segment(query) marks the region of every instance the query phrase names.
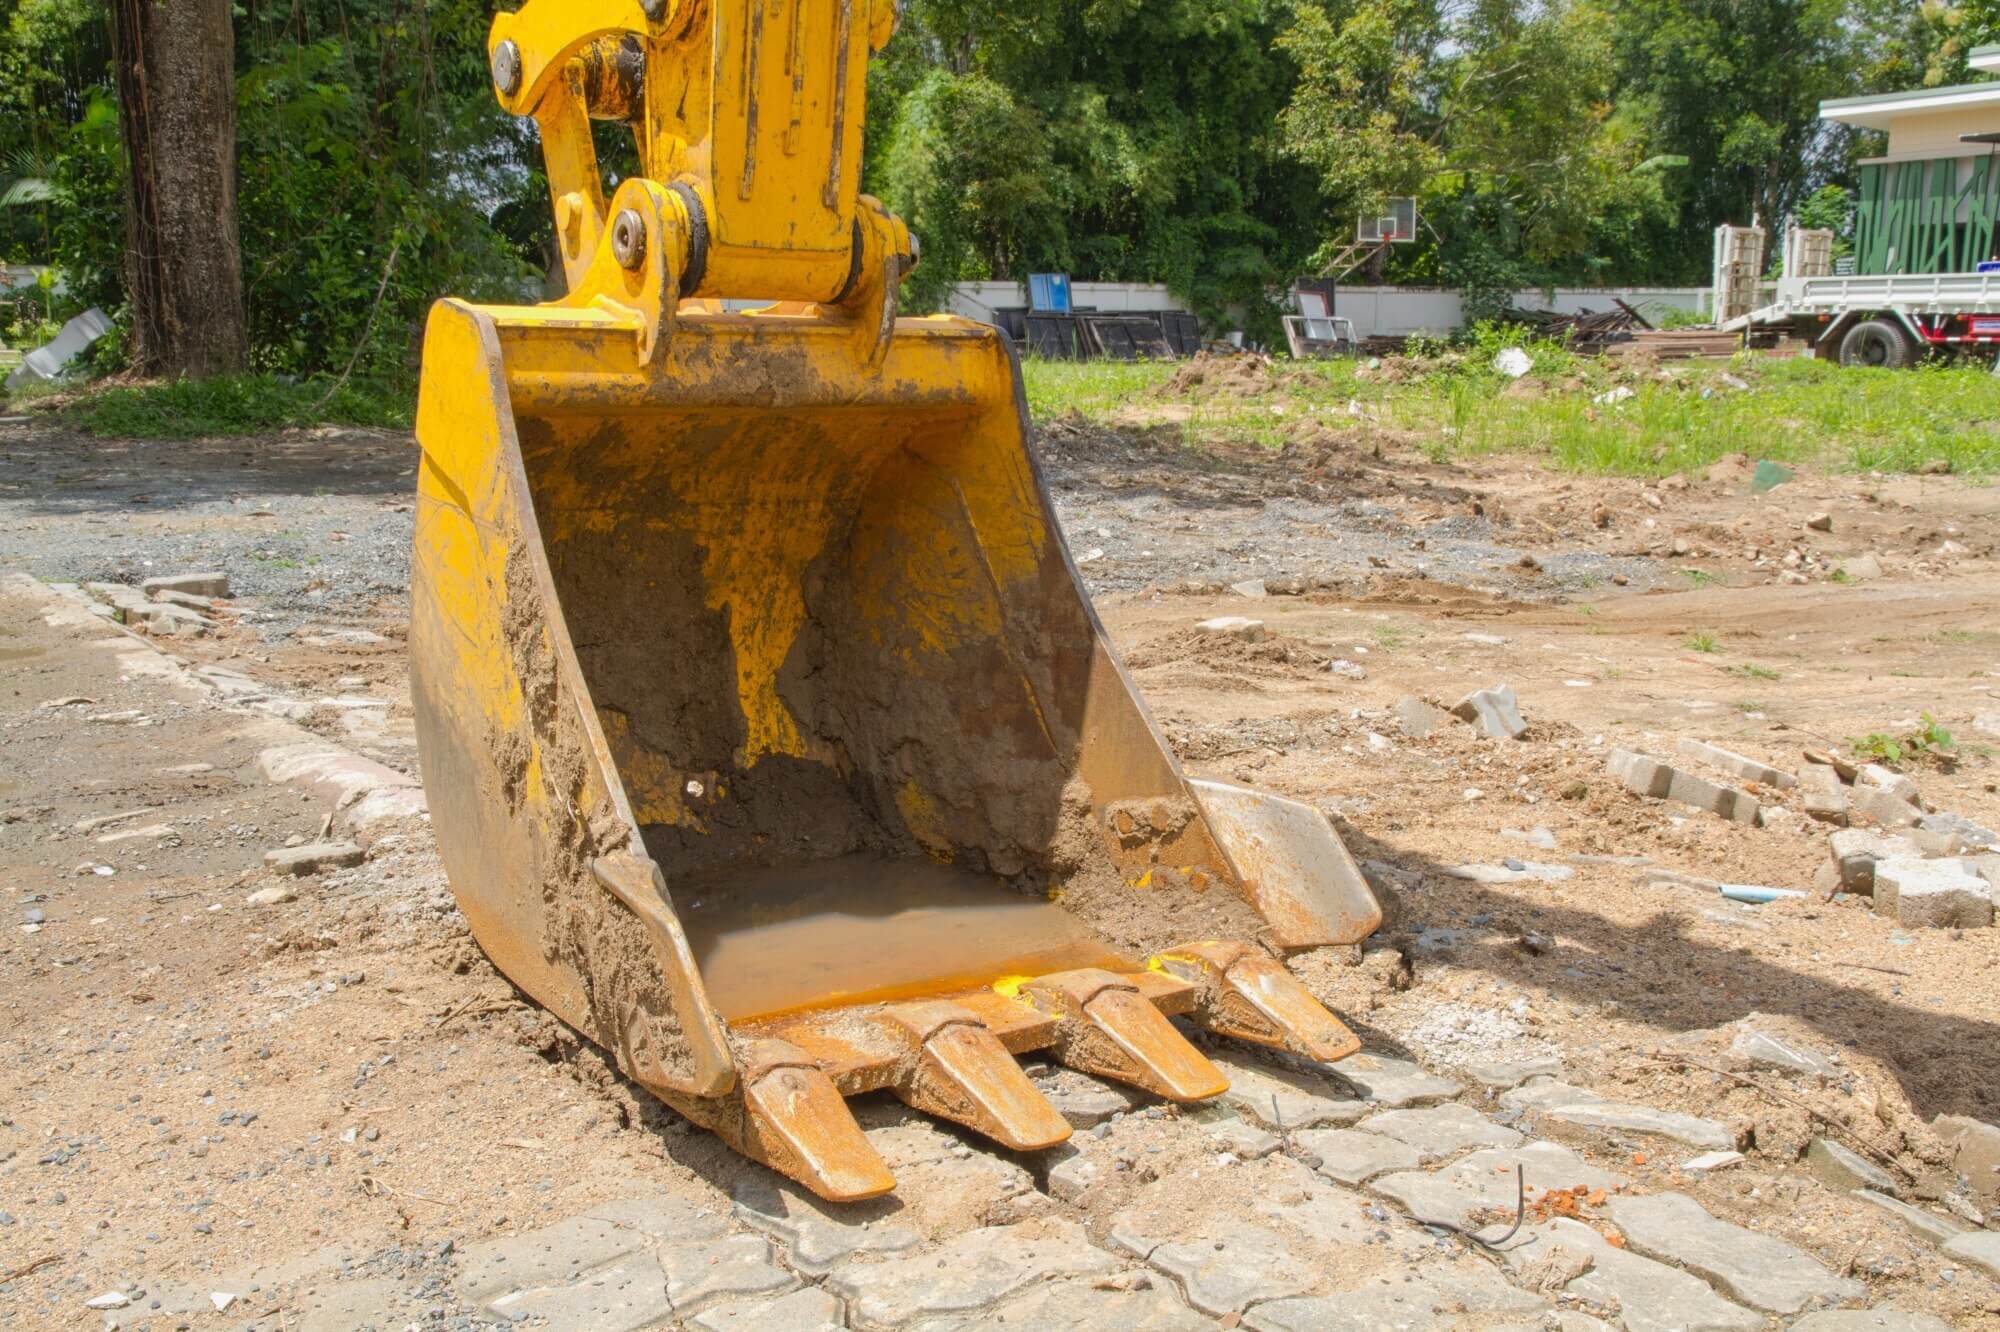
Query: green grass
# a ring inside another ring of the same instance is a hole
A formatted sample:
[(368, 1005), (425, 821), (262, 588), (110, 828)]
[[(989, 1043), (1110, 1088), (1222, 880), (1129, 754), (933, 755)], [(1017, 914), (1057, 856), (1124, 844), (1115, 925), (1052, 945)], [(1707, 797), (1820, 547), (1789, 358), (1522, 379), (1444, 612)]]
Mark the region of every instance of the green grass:
[(327, 381), (288, 382), (269, 375), (235, 375), (206, 380), (184, 380), (87, 390), (56, 407), (56, 418), (66, 426), (100, 437), (173, 440), (266, 433), (287, 428), (334, 424), (408, 430), (414, 422), (414, 392), (351, 382), (336, 389)]
[[(1124, 411), (1164, 419), (1169, 408), (1192, 436), (1278, 446), (1311, 420), (1332, 428), (1380, 426), (1436, 459), (1510, 451), (1538, 452), (1570, 470), (1641, 476), (1697, 471), (1729, 454), (1850, 471), (1910, 472), (1942, 460), (1956, 474), (1983, 477), (2000, 473), (2000, 413), (1994, 380), (1986, 368), (1971, 365), (1898, 371), (1841, 368), (1811, 359), (1775, 360), (1742, 355), (1725, 364), (1668, 366), (1669, 378), (1630, 376), (1613, 361), (1582, 358), (1546, 344), (1529, 348), (1536, 364), (1527, 381), (1540, 393), (1515, 387), (1492, 370), (1486, 346), (1423, 362), (1391, 362), (1404, 376), (1393, 384), (1358, 360), (1272, 364), (1272, 374), (1289, 382), (1270, 395), (1163, 397), (1159, 391), (1173, 372), (1170, 365), (1025, 362), (1028, 400), (1038, 420), (1075, 410), (1097, 419)], [(1592, 401), (1614, 387), (1630, 387), (1636, 396), (1613, 406)], [(1724, 374), (1749, 382), (1749, 392), (1725, 386)]]
[(1747, 678), (1770, 682), (1778, 681), (1781, 677), (1780, 673), (1773, 669), (1752, 663), (1743, 663), (1729, 668), (1732, 674)]
[(1713, 654), (1720, 651), (1720, 641), (1714, 634), (1704, 631), (1692, 634), (1685, 642), (1686, 647), (1696, 652), (1704, 654)]

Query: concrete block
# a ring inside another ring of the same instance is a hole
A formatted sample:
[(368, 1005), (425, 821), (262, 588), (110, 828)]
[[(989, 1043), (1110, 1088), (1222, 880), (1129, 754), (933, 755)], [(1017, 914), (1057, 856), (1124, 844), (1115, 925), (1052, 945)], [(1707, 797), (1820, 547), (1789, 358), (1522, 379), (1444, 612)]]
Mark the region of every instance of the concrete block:
[(1741, 780), (1753, 782), (1776, 789), (1789, 789), (1799, 785), (1799, 777), (1751, 758), (1697, 740), (1682, 739), (1677, 748), (1680, 755)]
[(1865, 764), (1858, 769), (1855, 780), (1856, 786), (1889, 794), (1913, 806), (1921, 804), (1920, 792), (1914, 781), (1906, 775), (1895, 772), (1879, 764)]
[(1924, 857), (1922, 850), (1907, 837), (1857, 829), (1846, 829), (1833, 833), (1829, 839), (1829, 851), (1838, 874), (1841, 891), (1861, 895), (1874, 895), (1876, 866), (1880, 861), (1895, 858), (1916, 859)]
[(1269, 636), (1264, 622), (1243, 617), (1215, 617), (1196, 626), (1198, 632), (1211, 636), (1235, 638), (1248, 643), (1256, 643), (1264, 641)]
[(1991, 928), (1995, 919), (1994, 888), (1988, 881), (1961, 861), (1931, 861), (1894, 857), (1877, 863), (1875, 874), (1875, 910), (1877, 915), (1892, 918), (1907, 928)]
[(1923, 818), (1922, 810), (1890, 792), (1857, 785), (1849, 794), (1850, 809), (1856, 814), (1892, 831), (1913, 827)]
[(301, 877), (312, 875), (331, 869), (358, 866), (366, 860), (366, 853), (359, 845), (349, 842), (313, 844), (270, 851), (265, 857), (266, 866), (278, 873)]
[(1803, 769), (1800, 782), (1806, 814), (1816, 820), (1840, 827), (1848, 826), (1851, 816), (1847, 789), (1834, 768), (1815, 764)]
[(1657, 759), (1623, 750), (1614, 750), (1607, 762), (1607, 770), (1630, 790), (1650, 798), (1671, 800), (1738, 822), (1756, 826), (1760, 821), (1761, 805), (1757, 798), (1737, 789), (1719, 785), (1677, 770)]
[(1517, 698), (1512, 687), (1502, 684), (1469, 695), (1457, 703), (1451, 710), (1454, 715), (1478, 728), (1488, 737), (1504, 739), (1519, 739), (1528, 728), (1520, 712)]
[(196, 572), (145, 579), (140, 583), (140, 590), (150, 597), (157, 597), (160, 593), (171, 592), (209, 598), (227, 598), (230, 594), (230, 580), (225, 572)]

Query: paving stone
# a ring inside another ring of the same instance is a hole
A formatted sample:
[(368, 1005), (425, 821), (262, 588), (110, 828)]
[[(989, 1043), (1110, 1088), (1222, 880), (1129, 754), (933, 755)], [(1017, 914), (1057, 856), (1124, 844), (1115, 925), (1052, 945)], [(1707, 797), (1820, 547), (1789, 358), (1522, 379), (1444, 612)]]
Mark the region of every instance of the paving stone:
[[(325, 1284), (289, 1299), (286, 1308), (295, 1320), (289, 1325), (298, 1332), (353, 1332), (362, 1327), (395, 1328), (407, 1325), (409, 1309), (398, 1282), (390, 1277)], [(204, 1298), (199, 1312), (213, 1318), (214, 1306)]]
[(1197, 631), (1206, 635), (1235, 638), (1250, 643), (1260, 643), (1269, 636), (1264, 621), (1232, 616), (1212, 619), (1199, 623), (1196, 627)]
[(2000, 846), (2000, 834), (1950, 811), (1926, 815), (1918, 825), (1920, 831), (1933, 835), (1953, 837), (1968, 847), (1990, 850)]
[(1510, 1090), (1533, 1078), (1540, 1077), (1560, 1078), (1564, 1070), (1561, 1058), (1555, 1054), (1531, 1059), (1512, 1061), (1489, 1061), (1466, 1065), (1463, 1070), (1469, 1077), (1485, 1086), (1498, 1090)]
[(845, 1328), (838, 1300), (817, 1287), (808, 1287), (777, 1298), (756, 1298), (737, 1300), (715, 1306), (689, 1320), (691, 1325), (706, 1332), (841, 1332)]
[(1383, 1174), (1416, 1169), (1424, 1161), (1417, 1149), (1397, 1140), (1355, 1130), (1309, 1130), (1293, 1136), (1298, 1146), (1320, 1160), (1319, 1173), (1340, 1183), (1358, 1185)]
[(1863, 764), (1857, 771), (1854, 782), (1857, 787), (1884, 793), (1913, 806), (1921, 805), (1921, 792), (1914, 780), (1904, 774), (1898, 773), (1879, 764)]
[(1915, 827), (1923, 816), (1920, 808), (1889, 792), (1857, 786), (1848, 791), (1849, 808), (1856, 814), (1871, 820), (1886, 829), (1897, 830)]
[(600, 1219), (575, 1217), (538, 1230), (470, 1245), (462, 1251), (457, 1289), (469, 1303), (483, 1304), (511, 1291), (562, 1285), (594, 1269), (609, 1265), (648, 1247), (647, 1238), (635, 1228)]
[(1500, 739), (1519, 739), (1527, 729), (1514, 690), (1503, 684), (1465, 696), (1451, 710), (1452, 714), (1473, 725), (1488, 737)]
[(1074, 1148), (1067, 1148), (1069, 1155), (1051, 1167), (1047, 1175), (1048, 1193), (1061, 1201), (1077, 1202), (1110, 1173), (1110, 1169), (1103, 1163)]
[(1937, 1245), (1943, 1245), (1974, 1229), (1970, 1226), (1956, 1219), (1917, 1207), (1875, 1190), (1863, 1189), (1854, 1192), (1852, 1196), (1890, 1213), (1915, 1235)]
[(1749, 1063), (1832, 1079), (1841, 1078), (1843, 1070), (1824, 1055), (1805, 1046), (1754, 1025), (1754, 1017), (1738, 1023), (1730, 1048), (1732, 1055)]
[(1505, 1214), (1511, 1218), (1518, 1204), (1517, 1167), (1525, 1168), (1525, 1186), (1531, 1199), (1546, 1191), (1576, 1187), (1615, 1189), (1625, 1182), (1622, 1177), (1594, 1167), (1570, 1150), (1555, 1143), (1536, 1142), (1518, 1148), (1477, 1152), (1433, 1173), (1407, 1172), (1380, 1177), (1371, 1186), (1374, 1191), (1397, 1201), (1419, 1222), (1443, 1222), (1462, 1229), (1492, 1215)]
[(1807, 1315), (1790, 1324), (1790, 1332), (1952, 1332), (1948, 1324), (1930, 1315), (1885, 1308), (1884, 1309), (1824, 1311)]
[(1146, 1257), (1151, 1266), (1178, 1281), (1188, 1301), (1195, 1309), (1219, 1317), (1242, 1312), (1253, 1303), (1306, 1293), (1313, 1287), (1311, 1265), (1285, 1243), (1284, 1238), (1263, 1227), (1240, 1222), (1220, 1226), (1197, 1237), (1160, 1244)]
[(1871, 1189), (1887, 1194), (1893, 1194), (1897, 1188), (1896, 1180), (1885, 1170), (1835, 1140), (1822, 1137), (1813, 1139), (1808, 1147), (1804, 1160), (1806, 1170), (1824, 1185), (1837, 1192), (1851, 1192), (1862, 1189)]
[(1337, 1063), (1320, 1066), (1353, 1087), (1362, 1099), (1375, 1108), (1396, 1109), (1433, 1104), (1458, 1097), (1464, 1090), (1460, 1084), (1432, 1074), (1410, 1060), (1366, 1053), (1360, 1053)]
[(618, 1200), (597, 1206), (584, 1214), (586, 1219), (606, 1222), (636, 1231), (657, 1243), (680, 1244), (723, 1236), (731, 1231), (728, 1212), (720, 1206), (702, 1206), (671, 1197)]
[(1611, 1100), (1591, 1091), (1555, 1081), (1536, 1080), (1501, 1095), (1500, 1103), (1508, 1108), (1532, 1110), (1563, 1122), (1585, 1127), (1614, 1129), (1655, 1134), (1708, 1150), (1733, 1150), (1736, 1146), (1734, 1133), (1723, 1124), (1689, 1115)]
[(1424, 1109), (1386, 1111), (1359, 1123), (1358, 1130), (1384, 1135), (1417, 1149), (1424, 1161), (1443, 1159), (1474, 1148), (1509, 1148), (1524, 1142), (1523, 1134), (1496, 1124), (1466, 1105), (1448, 1104)]
[(488, 1303), (489, 1310), (512, 1321), (540, 1320), (544, 1326), (590, 1328), (595, 1332), (634, 1332), (666, 1323), (674, 1314), (659, 1260), (651, 1251), (633, 1253), (607, 1266), (596, 1268), (560, 1285), (534, 1286), (511, 1291)]
[(351, 842), (319, 843), (269, 851), (264, 858), (265, 866), (277, 873), (296, 876), (308, 876), (332, 869), (358, 866), (366, 860), (366, 852), (358, 845)]
[(1933, 1131), (1955, 1151), (1954, 1169), (1966, 1178), (1974, 1194), (1985, 1199), (2000, 1199), (2000, 1127), (1962, 1116), (1940, 1115), (1932, 1122)]
[(1059, 1276), (1099, 1275), (1115, 1269), (1118, 1260), (1092, 1245), (1082, 1227), (1064, 1221), (973, 1230), (929, 1252), (877, 1262), (857, 1259), (844, 1263), (825, 1281), (826, 1290), (847, 1301), (850, 1324), (861, 1329), (897, 1328), (917, 1319), (981, 1310), (1031, 1285)]
[(1737, 789), (1720, 785), (1678, 770), (1660, 760), (1622, 749), (1614, 749), (1607, 760), (1607, 770), (1624, 786), (1642, 796), (1685, 804), (1733, 821), (1754, 826), (1759, 823), (1761, 806), (1757, 798)]
[(1944, 1243), (1944, 1253), (1973, 1266), (2000, 1282), (2000, 1232), (1976, 1229), (1957, 1236)]
[(220, 572), (194, 572), (146, 579), (139, 584), (140, 591), (149, 596), (163, 592), (175, 592), (189, 595), (216, 598), (226, 598), (231, 594), (228, 574)]
[(736, 1217), (784, 1244), (791, 1268), (808, 1276), (821, 1276), (856, 1255), (900, 1253), (920, 1246), (923, 1237), (902, 1219), (903, 1205), (892, 1197), (854, 1204), (830, 1204), (771, 1174), (746, 1176), (733, 1191)]
[(737, 1234), (703, 1244), (673, 1246), (658, 1251), (657, 1258), (666, 1276), (667, 1295), (676, 1316), (685, 1318), (721, 1300), (790, 1290), (799, 1284), (797, 1278), (776, 1264), (770, 1242), (761, 1236)]
[(1278, 1171), (1268, 1187), (1257, 1195), (1251, 1207), (1257, 1218), (1297, 1233), (1321, 1257), (1379, 1240), (1385, 1234), (1414, 1240), (1427, 1248), (1430, 1237), (1375, 1204), (1362, 1194), (1318, 1185), (1299, 1163), (1287, 1160), (1283, 1163), (1291, 1169)]
[(1090, 1128), (1144, 1104), (1145, 1096), (1135, 1090), (1119, 1087), (1067, 1068), (1050, 1068), (1033, 1076), (1036, 1086), (1074, 1128)]
[(1454, 719), (1451, 714), (1419, 698), (1406, 697), (1399, 700), (1394, 706), (1399, 725), (1406, 736), (1417, 739), (1426, 738)]
[(1568, 866), (1516, 860), (1503, 864), (1467, 864), (1457, 866), (1444, 871), (1454, 878), (1482, 884), (1505, 884), (1529, 882), (1564, 882), (1574, 877), (1575, 870)]
[(1202, 1125), (1212, 1145), (1218, 1151), (1231, 1153), (1241, 1160), (1255, 1160), (1268, 1156), (1282, 1148), (1284, 1142), (1275, 1135), (1264, 1131), (1241, 1119), (1223, 1119)]
[(1990, 928), (1995, 921), (1994, 887), (1961, 861), (1897, 858), (1883, 860), (1876, 866), (1875, 914), (1893, 919), (1906, 928)]
[(1847, 789), (1834, 768), (1810, 763), (1801, 772), (1802, 802), (1808, 817), (1838, 827), (1848, 826), (1851, 815)]
[(1330, 1124), (1352, 1124), (1366, 1115), (1371, 1107), (1362, 1100), (1348, 1096), (1348, 1088), (1328, 1080), (1267, 1065), (1254, 1065), (1224, 1056), (1212, 1056), (1213, 1061), (1231, 1082), (1221, 1099), (1224, 1104), (1268, 1127), (1288, 1131)]
[(1707, 743), (1691, 739), (1682, 739), (1676, 748), (1679, 755), (1707, 765), (1734, 778), (1778, 789), (1791, 789), (1800, 783), (1796, 776), (1759, 761)]
[(1509, 1285), (1489, 1268), (1475, 1264), (1450, 1267), (1429, 1263), (1397, 1277), (1382, 1276), (1355, 1289), (1322, 1296), (1278, 1300), (1256, 1306), (1244, 1319), (1243, 1326), (1257, 1332), (1444, 1332), (1469, 1326), (1493, 1327), (1492, 1315), (1535, 1316), (1529, 1327), (1542, 1328), (1541, 1316), (1550, 1312), (1547, 1302)]
[(1143, 1284), (1128, 1290), (1099, 1289), (1096, 1283), (1081, 1281), (1053, 1281), (972, 1317), (928, 1320), (911, 1326), (906, 1332), (988, 1332), (997, 1326), (1044, 1332), (1207, 1332), (1215, 1326), (1214, 1322), (1186, 1307), (1166, 1279), (1139, 1272), (1135, 1278)]
[(1502, 1255), (1509, 1268), (1518, 1275), (1546, 1258), (1557, 1247), (1591, 1258), (1590, 1268), (1564, 1285), (1563, 1290), (1592, 1304), (1618, 1310), (1619, 1325), (1627, 1332), (1748, 1332), (1768, 1326), (1764, 1316), (1727, 1301), (1699, 1277), (1608, 1243), (1593, 1227), (1574, 1220), (1562, 1219), (1530, 1229)]
[(1864, 829), (1843, 829), (1832, 834), (1828, 840), (1830, 855), (1838, 870), (1842, 890), (1849, 893), (1872, 896), (1875, 890), (1875, 874), (1878, 861), (1895, 858), (1916, 858), (1921, 856), (1920, 850), (1908, 837)]
[(1611, 1199), (1608, 1209), (1611, 1219), (1624, 1233), (1632, 1251), (1675, 1263), (1699, 1274), (1742, 1303), (1775, 1313), (1789, 1314), (1866, 1297), (1868, 1288), (1864, 1284), (1832, 1274), (1807, 1252), (1785, 1241), (1717, 1219), (1692, 1198), (1674, 1192), (1644, 1197)]

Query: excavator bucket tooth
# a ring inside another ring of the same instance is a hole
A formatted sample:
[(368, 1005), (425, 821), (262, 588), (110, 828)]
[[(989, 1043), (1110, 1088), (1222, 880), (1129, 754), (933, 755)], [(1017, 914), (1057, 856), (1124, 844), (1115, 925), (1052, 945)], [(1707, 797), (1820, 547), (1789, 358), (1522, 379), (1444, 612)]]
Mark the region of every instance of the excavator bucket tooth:
[(828, 1201), (849, 1202), (881, 1196), (894, 1189), (894, 1177), (858, 1125), (836, 1087), (824, 1073), (805, 1062), (781, 1062), (746, 1077), (743, 1093), (742, 1141), (736, 1145), (748, 1156), (799, 1182)]
[(1071, 1126), (1029, 1080), (1013, 1056), (968, 1010), (953, 1004), (937, 1003), (891, 1009), (884, 1020), (906, 1034), (916, 1049), (892, 1088), (911, 1107), (969, 1127), (1014, 1151), (1035, 1151), (1054, 1146), (1071, 1137)]
[(1126, 977), (1095, 971), (1081, 971), (1038, 979), (1024, 988), (1024, 994), (1058, 1018), (1058, 1033), (1051, 1051), (1060, 1062), (1080, 1071), (1126, 1083), (1169, 1100), (1188, 1104), (1218, 1096), (1228, 1088), (1228, 1079), (1175, 1029), (1162, 1012)]
[[(512, 982), (612, 1055), (626, 1074), (693, 1120), (828, 1198), (868, 1198), (893, 1186), (841, 1097), (884, 1090), (1022, 1149), (1059, 1140), (1061, 1122), (1008, 1059), (1035, 1050), (1183, 1102), (1219, 1094), (1226, 1081), (1167, 1019), (1187, 1014), (1218, 1030), (1321, 1054), (1345, 1043), (1335, 1023), (1258, 962), (1168, 964), (1191, 932), (1294, 949), (1355, 942), (1378, 926), (1381, 911), (1326, 818), (1308, 805), (1185, 776), (1131, 683), (1079, 580), (1032, 450), (1019, 362), (999, 330), (955, 317), (897, 318), (898, 287), (916, 262), (908, 227), (859, 190), (868, 67), (893, 30), (896, 5), (792, 5), (785, 60), (716, 61), (714, 52), (750, 50), (769, 7), (737, 0), (655, 6), (624, 0), (522, 0), (489, 36), (501, 105), (539, 124), (567, 295), (540, 306), (437, 304), (425, 336), (409, 650), (421, 764), (440, 856), (475, 938)], [(592, 137), (593, 117), (635, 129), (641, 168), (607, 189)]]
[(1198, 997), (1189, 1017), (1201, 1027), (1226, 1036), (1285, 1051), (1322, 1063), (1344, 1059), (1360, 1050), (1360, 1039), (1336, 1016), (1319, 1003), (1280, 962), (1245, 944), (1204, 943), (1173, 950), (1152, 959), (1152, 964), (1191, 984)]

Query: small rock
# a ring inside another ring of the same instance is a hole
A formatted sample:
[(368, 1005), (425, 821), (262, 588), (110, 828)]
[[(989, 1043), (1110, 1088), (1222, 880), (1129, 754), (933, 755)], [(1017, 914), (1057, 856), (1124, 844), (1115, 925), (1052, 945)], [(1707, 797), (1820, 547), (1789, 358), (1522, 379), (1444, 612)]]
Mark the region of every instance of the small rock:
[(1416, 739), (1427, 738), (1451, 719), (1451, 714), (1421, 699), (1414, 697), (1405, 697), (1397, 701), (1394, 709), (1400, 726), (1406, 736)]
[(289, 903), (297, 899), (297, 891), (294, 887), (287, 885), (264, 889), (247, 896), (247, 904), (256, 907), (269, 907)]
[(312, 844), (268, 852), (265, 857), (265, 865), (277, 873), (304, 877), (330, 869), (358, 866), (366, 860), (366, 853), (359, 845), (349, 842)]
[(219, 572), (197, 572), (169, 576), (150, 578), (141, 582), (139, 590), (150, 597), (162, 592), (174, 592), (195, 596), (213, 598), (226, 598), (231, 594), (228, 574)]
[(1832, 515), (1822, 512), (1813, 514), (1806, 519), (1805, 527), (1810, 530), (1825, 533), (1832, 533), (1834, 525)]
[(1878, 558), (1870, 553), (1843, 560), (1837, 567), (1836, 572), (1847, 580), (1857, 582), (1878, 579), (1883, 576), (1883, 568)]
[(1262, 642), (1269, 636), (1264, 622), (1242, 617), (1218, 617), (1201, 623), (1196, 626), (1198, 632), (1211, 636), (1228, 637), (1251, 643)]
[(1808, 1172), (1828, 1188), (1840, 1193), (1849, 1193), (1870, 1188), (1880, 1193), (1892, 1195), (1897, 1191), (1896, 1181), (1888, 1172), (1835, 1140), (1819, 1137), (1810, 1142), (1805, 1158), (1805, 1165)]
[(130, 1297), (123, 1292), (111, 1291), (85, 1301), (86, 1307), (95, 1310), (113, 1310), (128, 1307), (131, 1302)]
[(1343, 659), (1335, 659), (1329, 663), (1327, 670), (1331, 673), (1344, 678), (1355, 680), (1364, 680), (1368, 678), (1365, 668), (1353, 662)]
[(1269, 594), (1265, 581), (1260, 579), (1246, 581), (1231, 585), (1229, 590), (1237, 595), (1251, 599), (1265, 599)]
[(1740, 1165), (1747, 1159), (1742, 1153), (1734, 1151), (1715, 1151), (1698, 1156), (1683, 1162), (1681, 1169), (1687, 1174), (1698, 1175), (1710, 1173)]

